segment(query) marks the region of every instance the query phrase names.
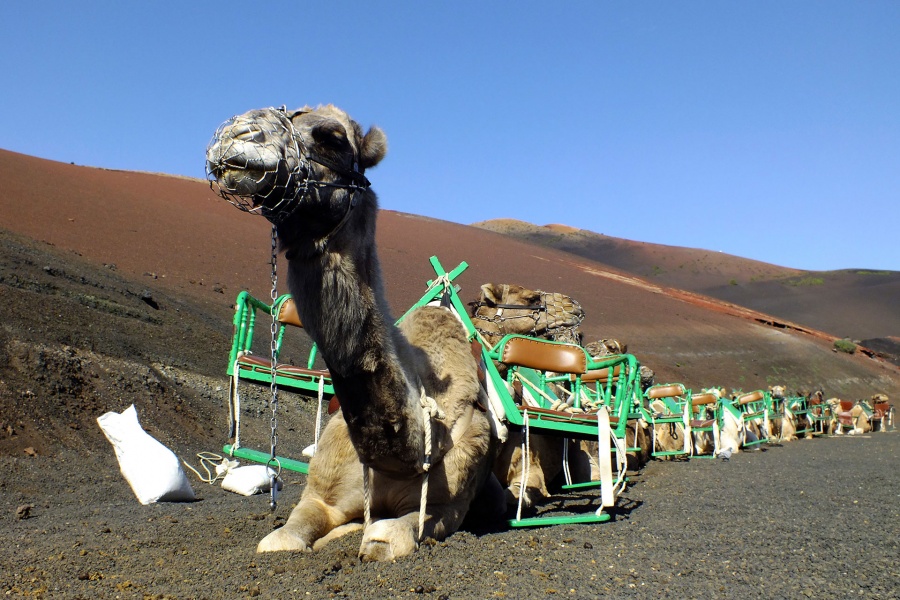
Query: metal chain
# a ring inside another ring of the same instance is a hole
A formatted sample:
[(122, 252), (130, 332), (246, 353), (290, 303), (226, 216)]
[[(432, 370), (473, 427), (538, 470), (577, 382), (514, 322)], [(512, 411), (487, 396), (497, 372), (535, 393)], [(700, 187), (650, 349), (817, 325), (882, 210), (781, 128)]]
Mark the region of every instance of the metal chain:
[[(270, 294), (272, 302), (271, 339), (270, 343), (271, 357), (271, 378), (270, 382), (271, 400), (271, 417), (270, 421), (271, 433), (271, 453), (269, 462), (267, 466), (271, 469), (273, 464), (280, 465), (276, 457), (277, 437), (277, 415), (278, 391), (276, 378), (277, 368), (277, 337), (278, 329), (277, 314), (275, 308), (276, 301), (278, 297), (277, 288), (277, 229), (273, 224), (271, 238), (272, 242), (271, 251), (271, 289)], [(279, 473), (273, 469), (270, 476), (271, 488), (270, 492), (271, 496), (270, 507), (273, 512), (277, 507), (277, 478)]]

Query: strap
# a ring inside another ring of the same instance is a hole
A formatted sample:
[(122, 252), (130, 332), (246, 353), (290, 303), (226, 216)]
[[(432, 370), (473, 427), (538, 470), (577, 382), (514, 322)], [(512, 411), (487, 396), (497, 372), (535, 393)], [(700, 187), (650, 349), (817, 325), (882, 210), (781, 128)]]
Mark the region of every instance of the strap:
[(608, 409), (604, 404), (597, 413), (598, 419), (598, 465), (600, 470), (601, 488), (601, 508), (598, 512), (604, 508), (615, 506), (615, 495), (613, 487), (611, 432)]

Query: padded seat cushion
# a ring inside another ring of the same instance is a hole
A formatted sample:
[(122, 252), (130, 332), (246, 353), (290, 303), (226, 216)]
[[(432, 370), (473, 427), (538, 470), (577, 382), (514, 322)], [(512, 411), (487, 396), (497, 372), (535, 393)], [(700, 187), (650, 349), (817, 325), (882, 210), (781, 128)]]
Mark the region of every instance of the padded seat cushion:
[[(330, 378), (330, 373), (326, 370), (309, 369), (287, 364), (278, 364), (277, 369), (278, 374), (284, 376), (293, 376), (302, 378), (319, 377)], [(243, 355), (237, 360), (239, 368), (271, 372), (272, 368), (272, 364), (271, 359), (261, 357), (254, 355)]]

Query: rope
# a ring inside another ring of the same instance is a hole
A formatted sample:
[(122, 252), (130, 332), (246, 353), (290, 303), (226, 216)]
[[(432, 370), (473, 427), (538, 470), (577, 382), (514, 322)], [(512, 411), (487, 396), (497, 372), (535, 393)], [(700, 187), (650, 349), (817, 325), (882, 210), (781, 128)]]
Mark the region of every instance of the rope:
[(563, 469), (564, 479), (567, 485), (571, 485), (572, 483), (569, 460), (569, 438), (562, 438), (563, 450)]
[(240, 408), (239, 385), (239, 359), (244, 353), (240, 352), (237, 357), (233, 366), (232, 389), (231, 401), (229, 407), (231, 419), (234, 429), (234, 441), (231, 452), (233, 457), (234, 450), (240, 447)]
[(200, 480), (205, 483), (212, 484), (220, 479), (224, 478), (228, 471), (238, 466), (238, 461), (231, 461), (218, 454), (210, 452), (201, 452), (197, 454), (200, 463), (200, 467), (205, 471), (205, 475), (201, 474), (198, 470), (184, 460), (181, 461), (187, 468), (197, 475)]
[(418, 542), (421, 543), (424, 537), (425, 522), (427, 503), (429, 475), (433, 450), (432, 429), (432, 419), (444, 420), (445, 415), (433, 398), (427, 395), (424, 387), (420, 385), (420, 404), (423, 410), (423, 425), (425, 453), (423, 463), (423, 479), (421, 489), (418, 528)]
[(322, 412), (324, 392), (324, 377), (319, 377), (318, 394), (318, 400), (315, 431), (314, 438), (314, 446), (316, 452), (317, 450), (320, 436), (322, 419)]
[(527, 408), (523, 410), (524, 426), (522, 448), (522, 454), (524, 465), (522, 471), (516, 517), (517, 521), (521, 520), (521, 515), (523, 503), (523, 499), (526, 492), (526, 486), (529, 475), (530, 467), (530, 432)]
[(371, 496), (370, 475), (369, 468), (365, 465), (363, 465), (363, 482), (364, 504), (364, 527), (368, 527), (371, 522)]

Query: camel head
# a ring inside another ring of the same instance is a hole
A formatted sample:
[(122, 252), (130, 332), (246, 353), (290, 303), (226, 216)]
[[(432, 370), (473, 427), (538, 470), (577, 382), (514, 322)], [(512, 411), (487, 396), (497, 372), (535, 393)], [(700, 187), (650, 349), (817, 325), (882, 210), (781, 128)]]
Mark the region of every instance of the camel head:
[(243, 210), (263, 215), (277, 225), (291, 221), (290, 230), (321, 239), (329, 237), (346, 222), (353, 208), (366, 198), (373, 198), (364, 171), (379, 163), (386, 153), (386, 138), (380, 129), (372, 128), (364, 135), (360, 126), (341, 110), (331, 105), (314, 108), (307, 107), (294, 111), (271, 108), (253, 110), (228, 120), (218, 128), (206, 151), (206, 170), (212, 186), (226, 199)]
[(612, 338), (608, 339), (603, 339), (583, 345), (585, 349), (592, 358), (596, 359), (611, 355), (627, 354), (627, 344), (615, 339)]
[(522, 334), (579, 344), (582, 336), (578, 328), (585, 315), (579, 303), (564, 294), (531, 290), (515, 284), (497, 284), (489, 283), (481, 286), (481, 294), (479, 300), (470, 303), (472, 320), (475, 326), (490, 343), (494, 344), (507, 334)]

